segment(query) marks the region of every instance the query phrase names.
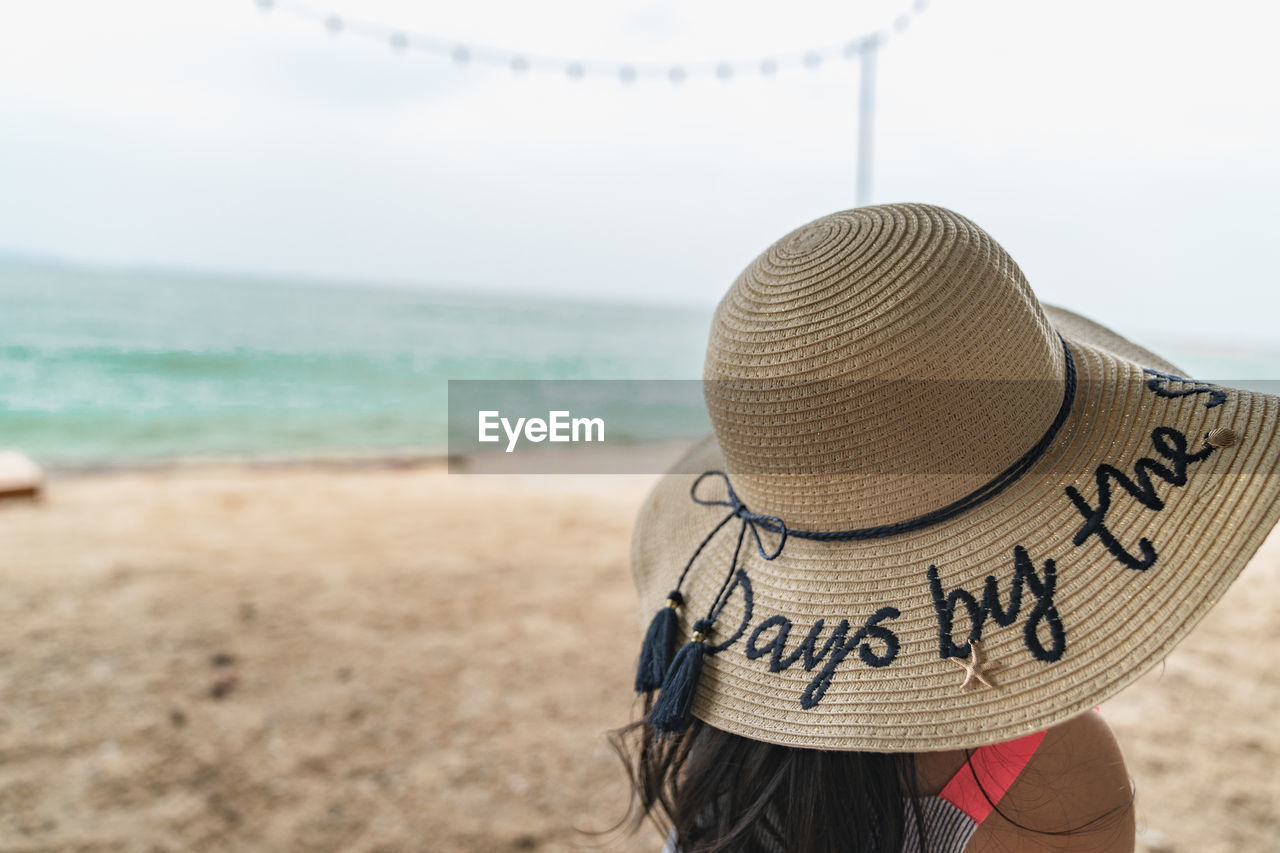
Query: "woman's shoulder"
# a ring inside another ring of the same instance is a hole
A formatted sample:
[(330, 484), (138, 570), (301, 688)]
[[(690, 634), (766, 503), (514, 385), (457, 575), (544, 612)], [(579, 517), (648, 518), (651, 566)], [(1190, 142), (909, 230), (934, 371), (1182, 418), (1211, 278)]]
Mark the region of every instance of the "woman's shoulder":
[(1028, 853), (1083, 851), (1094, 853), (1132, 853), (1135, 829), (1131, 783), (1120, 748), (1109, 726), (1098, 712), (1092, 710), (1049, 729), (1029, 761), (998, 805), (981, 825), (966, 850), (970, 853), (1014, 849)]

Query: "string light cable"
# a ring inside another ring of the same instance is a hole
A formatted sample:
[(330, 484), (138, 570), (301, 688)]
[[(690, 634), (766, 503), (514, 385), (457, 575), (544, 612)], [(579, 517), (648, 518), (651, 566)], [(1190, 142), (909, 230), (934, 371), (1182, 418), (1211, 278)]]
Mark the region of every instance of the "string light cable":
[(907, 30), (914, 19), (928, 9), (929, 0), (915, 0), (910, 8), (896, 17), (892, 25), (856, 36), (839, 44), (742, 60), (706, 60), (664, 63), (648, 61), (591, 60), (551, 56), (459, 41), (414, 32), (410, 30), (324, 11), (306, 4), (279, 0), (254, 0), (262, 12), (277, 12), (317, 23), (333, 35), (346, 35), (381, 42), (397, 53), (417, 52), (450, 61), (459, 66), (503, 67), (516, 74), (543, 73), (559, 75), (575, 82), (587, 78), (612, 78), (620, 83), (661, 82), (678, 85), (692, 79), (709, 78), (727, 82), (747, 76), (770, 76), (794, 70), (815, 71), (837, 62), (857, 60), (875, 52), (894, 36)]

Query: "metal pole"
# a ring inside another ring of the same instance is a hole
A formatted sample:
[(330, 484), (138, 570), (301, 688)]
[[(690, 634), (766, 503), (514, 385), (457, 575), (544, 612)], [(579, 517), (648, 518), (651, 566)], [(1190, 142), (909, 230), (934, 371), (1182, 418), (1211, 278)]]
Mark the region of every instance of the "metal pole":
[(868, 204), (871, 198), (872, 176), (872, 157), (874, 126), (875, 66), (877, 52), (879, 47), (879, 40), (873, 37), (864, 42), (860, 57), (860, 86), (859, 109), (858, 152), (856, 198), (859, 206)]

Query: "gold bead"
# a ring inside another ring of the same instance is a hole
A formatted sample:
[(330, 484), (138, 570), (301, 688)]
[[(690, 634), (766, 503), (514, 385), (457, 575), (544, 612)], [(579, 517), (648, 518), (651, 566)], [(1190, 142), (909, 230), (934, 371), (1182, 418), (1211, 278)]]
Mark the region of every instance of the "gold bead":
[(1211, 430), (1206, 434), (1205, 439), (1206, 444), (1219, 448), (1228, 448), (1233, 446), (1238, 442), (1239, 438), (1238, 434), (1233, 430), (1227, 427), (1218, 427)]

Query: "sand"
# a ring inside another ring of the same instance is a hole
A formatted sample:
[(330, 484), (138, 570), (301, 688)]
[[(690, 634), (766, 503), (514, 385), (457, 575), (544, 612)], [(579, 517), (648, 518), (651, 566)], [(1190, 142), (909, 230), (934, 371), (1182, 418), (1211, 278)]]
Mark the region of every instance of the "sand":
[[(591, 837), (620, 818), (626, 798), (622, 775), (603, 732), (626, 721), (632, 708), (630, 684), (639, 635), (626, 565), (630, 523), (650, 477), (458, 476), (430, 466), (401, 471), (373, 468), (198, 466), (53, 478), (42, 501), (0, 503), (0, 851), (350, 850), (363, 851), (657, 850), (657, 835)], [(1280, 836), (1280, 667), (1280, 535), (1273, 535), (1224, 600), (1167, 662), (1104, 706), (1131, 764), (1146, 851), (1268, 851)]]

